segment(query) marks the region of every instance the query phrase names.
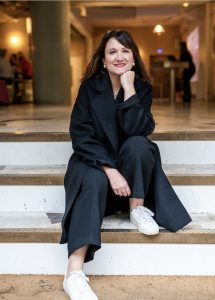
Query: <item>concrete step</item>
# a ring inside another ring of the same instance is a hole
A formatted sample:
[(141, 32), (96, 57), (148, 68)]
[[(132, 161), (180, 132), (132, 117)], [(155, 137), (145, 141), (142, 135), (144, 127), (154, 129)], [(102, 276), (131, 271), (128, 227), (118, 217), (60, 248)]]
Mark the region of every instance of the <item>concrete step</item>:
[[(66, 165), (49, 165), (45, 166), (41, 165), (33, 166), (10, 165), (6, 166), (0, 166), (0, 185), (62, 185), (63, 183), (64, 175), (66, 171)], [(168, 164), (163, 164), (163, 168), (171, 184), (176, 185), (215, 185), (215, 164), (211, 165), (190, 165)]]
[[(44, 141), (40, 142), (36, 141), (34, 142), (0, 142), (0, 165), (58, 165), (67, 164), (68, 161), (73, 151), (71, 141), (49, 141), (51, 142)], [(215, 140), (211, 141), (210, 140), (204, 141), (185, 141), (156, 141), (161, 153), (162, 162), (166, 164), (215, 164)]]
[[(44, 166), (9, 166), (0, 166), (0, 211), (28, 211), (59, 212), (63, 212), (64, 208), (65, 191), (63, 185), (63, 179), (66, 169), (66, 165)], [(208, 212), (215, 213), (215, 165), (164, 165), (163, 166), (166, 173), (177, 194), (190, 213), (197, 213)]]
[[(67, 163), (72, 152), (72, 145), (68, 133), (62, 132), (31, 132), (27, 133), (22, 131), (18, 131), (13, 133), (0, 133), (0, 165), (50, 165), (67, 164)], [(213, 155), (215, 152), (215, 131), (202, 131), (198, 132), (186, 131), (173, 131), (169, 132), (156, 132), (149, 137), (158, 144), (161, 152), (162, 162), (166, 164), (215, 164), (215, 156)]]
[[(177, 234), (170, 232), (162, 228), (160, 234), (155, 236), (146, 236), (137, 231), (136, 226), (129, 221), (129, 214), (124, 213), (120, 213), (109, 217), (105, 217), (102, 226), (102, 243), (158, 243), (181, 244), (215, 244), (215, 214), (191, 214), (193, 221), (184, 228), (178, 231)], [(0, 212), (0, 243), (8, 242), (13, 243), (13, 242), (44, 243), (57, 243), (59, 240), (61, 232), (60, 222), (62, 217), (62, 213), (51, 213), (15, 212)]]
[[(0, 145), (0, 165), (50, 165), (67, 164), (68, 161), (73, 151), (71, 142), (2, 142)], [(215, 141), (158, 141), (157, 144), (160, 150), (163, 163), (168, 164), (215, 164)]]
[[(215, 251), (215, 214), (201, 214), (192, 215), (193, 222), (181, 230), (176, 233), (171, 233), (161, 228), (160, 235), (148, 237), (138, 232), (133, 225), (129, 222), (128, 215), (124, 214), (105, 218), (102, 227), (102, 249), (96, 253), (95, 260), (85, 265), (84, 269), (87, 274), (102, 275), (215, 275), (215, 263), (214, 259)], [(0, 213), (0, 240), (1, 242), (0, 253), (1, 274), (64, 274), (67, 262), (67, 253), (66, 244), (60, 246), (58, 243), (60, 235), (60, 223), (61, 215), (57, 214), (31, 213)]]
[[(41, 212), (39, 211), (48, 212), (64, 212), (65, 197), (65, 193), (63, 185), (9, 185), (11, 186), (4, 185), (0, 185), (0, 211), (29, 211)], [(215, 190), (214, 185), (173, 185), (174, 190), (186, 208), (190, 213), (201, 213), (208, 212), (215, 213)]]
[[(17, 130), (13, 132), (0, 132), (0, 142), (27, 142), (56, 141), (61, 142), (66, 141), (70, 141), (70, 137), (68, 132), (62, 131), (61, 132), (51, 131), (51, 128), (49, 128), (49, 131), (36, 131), (26, 132), (26, 130)], [(156, 131), (149, 136), (151, 140), (160, 141), (183, 141), (187, 140), (194, 141), (202, 141), (215, 140), (215, 130), (210, 130), (192, 131), (188, 130), (184, 131), (178, 131), (180, 130), (174, 131), (175, 130), (167, 131), (164, 130), (161, 132)]]

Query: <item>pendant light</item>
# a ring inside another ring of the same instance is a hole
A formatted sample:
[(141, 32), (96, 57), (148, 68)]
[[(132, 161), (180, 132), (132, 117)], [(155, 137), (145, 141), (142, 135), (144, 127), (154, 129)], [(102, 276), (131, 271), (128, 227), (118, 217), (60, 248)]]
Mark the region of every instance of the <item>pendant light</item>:
[(158, 24), (154, 27), (153, 32), (153, 33), (157, 33), (155, 34), (160, 35), (165, 32), (165, 30), (162, 25)]

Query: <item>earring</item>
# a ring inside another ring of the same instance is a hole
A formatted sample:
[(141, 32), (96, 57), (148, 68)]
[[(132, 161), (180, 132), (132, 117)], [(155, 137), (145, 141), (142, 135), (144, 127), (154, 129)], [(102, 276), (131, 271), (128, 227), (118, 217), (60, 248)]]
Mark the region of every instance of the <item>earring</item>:
[(133, 62), (132, 64), (133, 68), (135, 66), (135, 62)]
[(106, 65), (104, 63), (103, 67), (106, 69)]

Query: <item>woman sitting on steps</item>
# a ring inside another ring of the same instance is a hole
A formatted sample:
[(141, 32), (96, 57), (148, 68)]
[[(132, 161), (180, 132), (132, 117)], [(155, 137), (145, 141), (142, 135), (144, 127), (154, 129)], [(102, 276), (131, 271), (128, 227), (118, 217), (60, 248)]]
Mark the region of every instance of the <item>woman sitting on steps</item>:
[(178, 198), (162, 170), (158, 146), (146, 137), (154, 131), (155, 123), (150, 110), (152, 101), (152, 87), (136, 44), (128, 32), (118, 30), (106, 32), (88, 65), (77, 98), (71, 117), (70, 130), (74, 152), (70, 159), (65, 177), (66, 207), (62, 222), (62, 235), (60, 243), (68, 243), (68, 267), (63, 284), (65, 292), (74, 300), (94, 300), (99, 299), (88, 285), (88, 279), (83, 272), (83, 263), (93, 260), (95, 252), (101, 248), (101, 226), (104, 216), (112, 214), (118, 211), (130, 211), (130, 221), (135, 224), (140, 232), (147, 235), (154, 235), (159, 233), (159, 225), (171, 231), (175, 232), (190, 222), (191, 218)]

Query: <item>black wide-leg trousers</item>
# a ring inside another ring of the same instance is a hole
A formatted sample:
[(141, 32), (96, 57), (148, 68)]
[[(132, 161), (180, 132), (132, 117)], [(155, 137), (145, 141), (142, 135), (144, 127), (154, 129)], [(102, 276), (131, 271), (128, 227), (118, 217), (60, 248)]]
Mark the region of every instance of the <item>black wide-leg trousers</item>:
[[(117, 200), (114, 204), (119, 211), (121, 207), (129, 207), (129, 197), (124, 197), (114, 196), (105, 173), (97, 169), (91, 168), (85, 173), (78, 196), (75, 201), (72, 212), (69, 229), (68, 240), (68, 257), (76, 250), (85, 245), (89, 245), (87, 253), (85, 258), (85, 262), (93, 260), (95, 251), (101, 248), (101, 225), (106, 212), (107, 202), (109, 198), (106, 196), (112, 194), (110, 198)], [(150, 142), (145, 138), (140, 136), (135, 136), (127, 139), (121, 146), (118, 157), (117, 168), (127, 181), (131, 191), (131, 197), (144, 199), (149, 187), (152, 173), (154, 168), (155, 160), (153, 152), (150, 146)], [(116, 205), (118, 202), (118, 208)]]

